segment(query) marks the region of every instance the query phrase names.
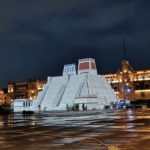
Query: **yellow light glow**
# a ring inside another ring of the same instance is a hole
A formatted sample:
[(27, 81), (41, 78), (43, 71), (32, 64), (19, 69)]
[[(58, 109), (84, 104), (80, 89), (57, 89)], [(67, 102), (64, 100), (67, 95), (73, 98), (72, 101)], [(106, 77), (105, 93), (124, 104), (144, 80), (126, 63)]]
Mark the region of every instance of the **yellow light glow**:
[(118, 92), (115, 92), (115, 94), (119, 94), (121, 92), (116, 91)]
[(145, 89), (147, 90), (135, 90), (135, 92), (150, 92), (150, 89)]
[(119, 83), (119, 81), (115, 80), (115, 81), (110, 82), (112, 83)]

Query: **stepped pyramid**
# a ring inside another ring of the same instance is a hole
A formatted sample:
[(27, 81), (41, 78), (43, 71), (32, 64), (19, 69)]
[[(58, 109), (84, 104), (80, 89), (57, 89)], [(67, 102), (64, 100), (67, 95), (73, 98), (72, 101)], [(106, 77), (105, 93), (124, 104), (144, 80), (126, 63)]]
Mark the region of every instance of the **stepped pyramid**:
[(48, 111), (55, 110), (66, 110), (66, 105), (68, 105), (79, 104), (79, 108), (82, 109), (83, 102), (89, 111), (90, 110), (97, 109), (101, 109), (105, 107), (105, 106), (117, 101), (116, 95), (107, 81), (103, 76), (97, 74), (97, 70), (95, 60), (90, 58), (85, 58), (87, 59), (80, 59), (78, 65), (78, 71), (76, 71), (76, 69), (75, 64), (73, 64), (65, 65), (63, 71), (63, 76), (53, 77), (48, 77), (48, 79), (47, 83), (44, 87), (43, 91), (41, 91), (38, 95), (37, 99), (33, 101), (33, 103), (30, 109), (34, 111), (38, 111), (39, 110), (44, 111), (44, 110)]

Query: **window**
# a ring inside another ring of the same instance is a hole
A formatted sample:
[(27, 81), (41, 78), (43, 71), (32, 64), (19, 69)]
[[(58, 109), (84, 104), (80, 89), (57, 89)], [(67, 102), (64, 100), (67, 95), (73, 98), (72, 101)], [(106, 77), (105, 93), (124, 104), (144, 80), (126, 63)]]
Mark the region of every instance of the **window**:
[(145, 85), (145, 89), (150, 89), (150, 84), (146, 83)]
[(137, 84), (135, 87), (136, 90), (139, 90), (140, 88), (139, 84), (138, 86)]
[(118, 86), (114, 86), (114, 91), (117, 92), (118, 90)]

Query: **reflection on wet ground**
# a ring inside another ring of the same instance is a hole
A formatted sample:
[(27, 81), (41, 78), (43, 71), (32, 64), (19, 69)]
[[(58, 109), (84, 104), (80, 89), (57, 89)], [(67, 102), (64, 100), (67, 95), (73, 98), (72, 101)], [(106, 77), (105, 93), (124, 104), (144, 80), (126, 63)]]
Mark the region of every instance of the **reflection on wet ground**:
[(63, 112), (59, 113), (57, 112), (52, 112), (40, 113), (31, 115), (13, 114), (0, 116), (0, 150), (40, 150), (61, 149), (68, 150), (66, 149), (99, 150), (150, 150), (150, 110), (120, 110), (105, 112), (94, 111), (76, 112)]

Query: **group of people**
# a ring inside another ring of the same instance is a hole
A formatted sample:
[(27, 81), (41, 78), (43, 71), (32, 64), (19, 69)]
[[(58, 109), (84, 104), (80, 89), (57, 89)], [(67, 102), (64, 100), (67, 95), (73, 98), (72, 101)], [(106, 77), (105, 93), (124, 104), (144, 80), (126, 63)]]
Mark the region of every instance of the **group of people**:
[(67, 111), (78, 111), (79, 109), (79, 104), (77, 103), (78, 104), (73, 104), (73, 106), (69, 106), (67, 103), (66, 107)]
[[(66, 109), (69, 111), (79, 111), (79, 104), (77, 103), (75, 104), (74, 104), (71, 106), (68, 105), (70, 104), (66, 104)], [(84, 102), (82, 105), (82, 109), (83, 111), (87, 110), (87, 106), (85, 106)]]

